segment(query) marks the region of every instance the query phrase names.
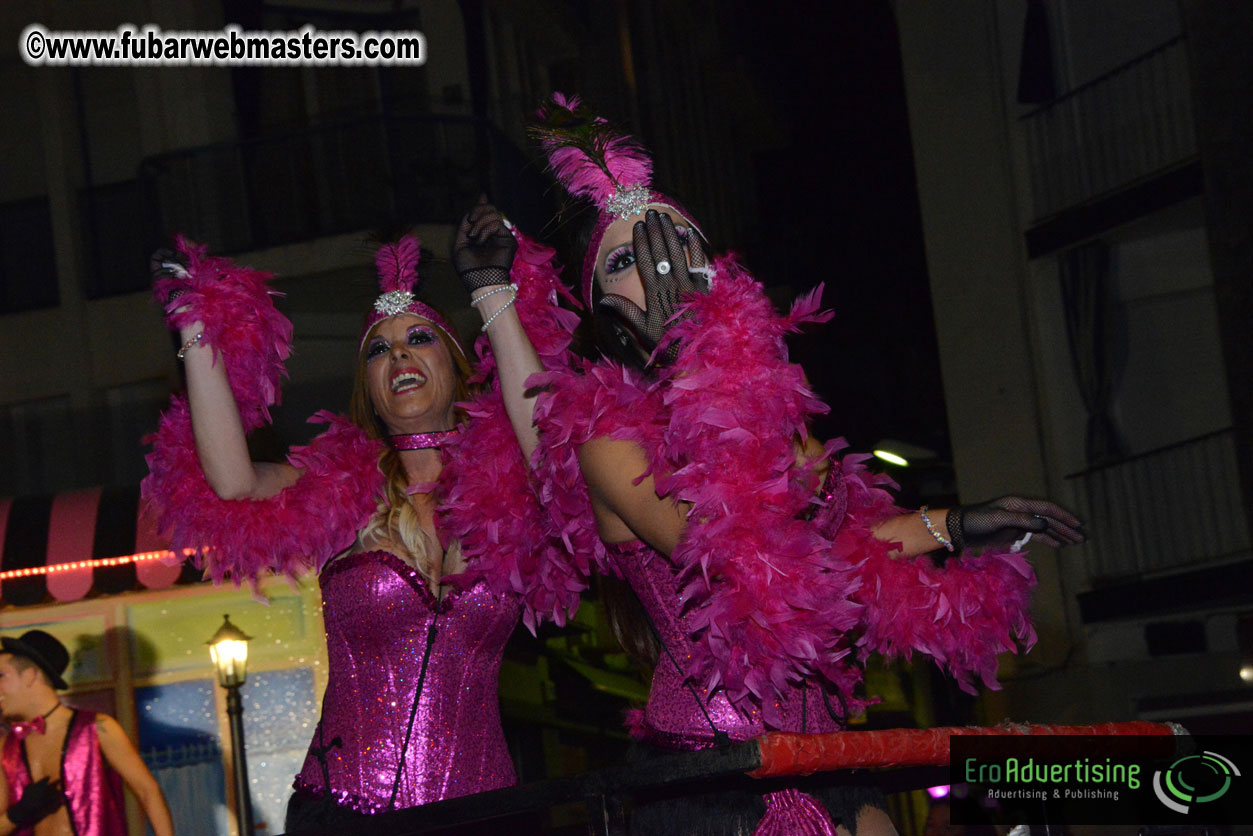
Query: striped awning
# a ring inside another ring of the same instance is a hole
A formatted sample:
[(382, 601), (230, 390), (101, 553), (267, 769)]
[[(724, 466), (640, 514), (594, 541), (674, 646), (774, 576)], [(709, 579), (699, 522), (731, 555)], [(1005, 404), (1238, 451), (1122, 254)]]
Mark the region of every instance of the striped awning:
[(188, 562), (176, 562), (150, 518), (140, 512), (138, 486), (114, 488), (92, 488), (48, 496), (0, 498), (0, 606), (23, 606), (79, 600), (91, 594), (114, 594), (139, 589), (163, 589), (178, 583), (198, 582), (202, 574)]

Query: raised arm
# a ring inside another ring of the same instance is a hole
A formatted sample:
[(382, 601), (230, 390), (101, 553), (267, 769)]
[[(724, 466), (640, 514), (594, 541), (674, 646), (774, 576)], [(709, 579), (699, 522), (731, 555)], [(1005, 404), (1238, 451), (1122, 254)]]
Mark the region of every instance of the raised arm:
[[(249, 456), (240, 411), (230, 387), (225, 364), (220, 352), (205, 338), (206, 326), (202, 319), (187, 320), (198, 313), (185, 305), (170, 312), (171, 325), (178, 321), (184, 322), (177, 329), (183, 346), (181, 352), (186, 374), (188, 399), (197, 454), (208, 484), (221, 499), (257, 499), (271, 496), (297, 480), (300, 471), (287, 464), (254, 463)], [(187, 293), (189, 276), (183, 257), (169, 250), (162, 250), (153, 255), (152, 269), (159, 293), (163, 290), (167, 309)]]
[(96, 725), (100, 750), (105, 759), (120, 776), (137, 799), (156, 836), (173, 836), (172, 820), (164, 797), (155, 779), (145, 765), (125, 732), (113, 718), (103, 714), (97, 716)]
[(537, 432), (532, 419), (535, 393), (526, 391), (525, 380), (542, 370), (540, 360), (523, 327), (514, 303), (518, 290), (510, 285), (510, 270), (517, 248), (517, 242), (498, 210), (483, 198), (463, 218), (457, 231), (453, 253), (454, 266), (471, 295), (471, 303), (481, 315), (497, 366), (501, 392), (508, 415), (525, 458), (529, 460), (538, 443)]
[[(250, 458), (238, 409), (229, 386), (222, 359), (211, 347), (197, 343), (184, 352), (188, 396), (197, 451), (206, 480), (221, 499), (260, 499), (274, 495), (297, 480), (300, 471), (288, 464), (253, 462)], [(185, 344), (203, 330), (203, 323), (198, 322), (179, 330)]]

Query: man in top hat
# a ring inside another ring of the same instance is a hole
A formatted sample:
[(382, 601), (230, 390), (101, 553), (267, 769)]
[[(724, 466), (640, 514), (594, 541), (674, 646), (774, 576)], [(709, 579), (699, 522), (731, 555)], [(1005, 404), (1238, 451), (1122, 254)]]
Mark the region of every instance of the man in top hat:
[(0, 740), (0, 811), (0, 836), (15, 833), (37, 836), (125, 836), (126, 826), (122, 799), (113, 792), (107, 770), (115, 770), (138, 799), (156, 836), (173, 836), (171, 817), (159, 787), (120, 725), (110, 716), (63, 706), (56, 692), (68, 687), (63, 677), (70, 655), (63, 644), (45, 631), (31, 629), (18, 638), (0, 637), (0, 713), (11, 728)]

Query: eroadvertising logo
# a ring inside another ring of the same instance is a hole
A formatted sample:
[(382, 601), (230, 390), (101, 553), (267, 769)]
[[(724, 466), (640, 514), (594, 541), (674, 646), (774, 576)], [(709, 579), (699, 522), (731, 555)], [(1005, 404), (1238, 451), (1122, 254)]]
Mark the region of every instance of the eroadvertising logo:
[(1166, 769), (1154, 771), (1153, 788), (1159, 801), (1168, 808), (1178, 813), (1186, 815), (1190, 813), (1193, 806), (1216, 801), (1224, 797), (1232, 787), (1234, 779), (1242, 776), (1235, 763), (1216, 752), (1206, 751), (1199, 755), (1187, 755), (1178, 759)]
[(1025, 735), (958, 735), (951, 738), (950, 764), (953, 792), (952, 821), (956, 824), (1120, 824), (1124, 825), (1253, 824), (1253, 808), (1247, 789), (1239, 786), (1242, 775), (1253, 762), (1253, 738), (1243, 736), (1203, 737), (1185, 735), (1069, 736)]

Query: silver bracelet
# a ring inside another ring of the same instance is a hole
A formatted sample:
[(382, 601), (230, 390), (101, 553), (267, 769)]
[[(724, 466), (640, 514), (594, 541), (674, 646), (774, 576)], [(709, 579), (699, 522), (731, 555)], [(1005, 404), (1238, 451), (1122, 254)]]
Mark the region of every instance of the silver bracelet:
[(199, 343), (204, 338), (204, 332), (201, 331), (186, 341), (180, 348), (177, 353), (177, 359), (184, 360), (186, 352)]
[(503, 305), (498, 310), (485, 320), (481, 328), (481, 332), (485, 333), (493, 321), (516, 302), (517, 296), (516, 285), (512, 285), (502, 289), (510, 289), (513, 291), (508, 301)]
[(919, 510), (919, 514), (925, 526), (929, 532), (940, 545), (950, 552), (954, 552), (954, 544), (947, 538), (934, 526), (927, 513), (929, 506), (924, 505)]
[(492, 295), (506, 291), (511, 290), (516, 294), (518, 290), (517, 283), (509, 283), (497, 287), (470, 300), (470, 304), (475, 307), (483, 300)]

